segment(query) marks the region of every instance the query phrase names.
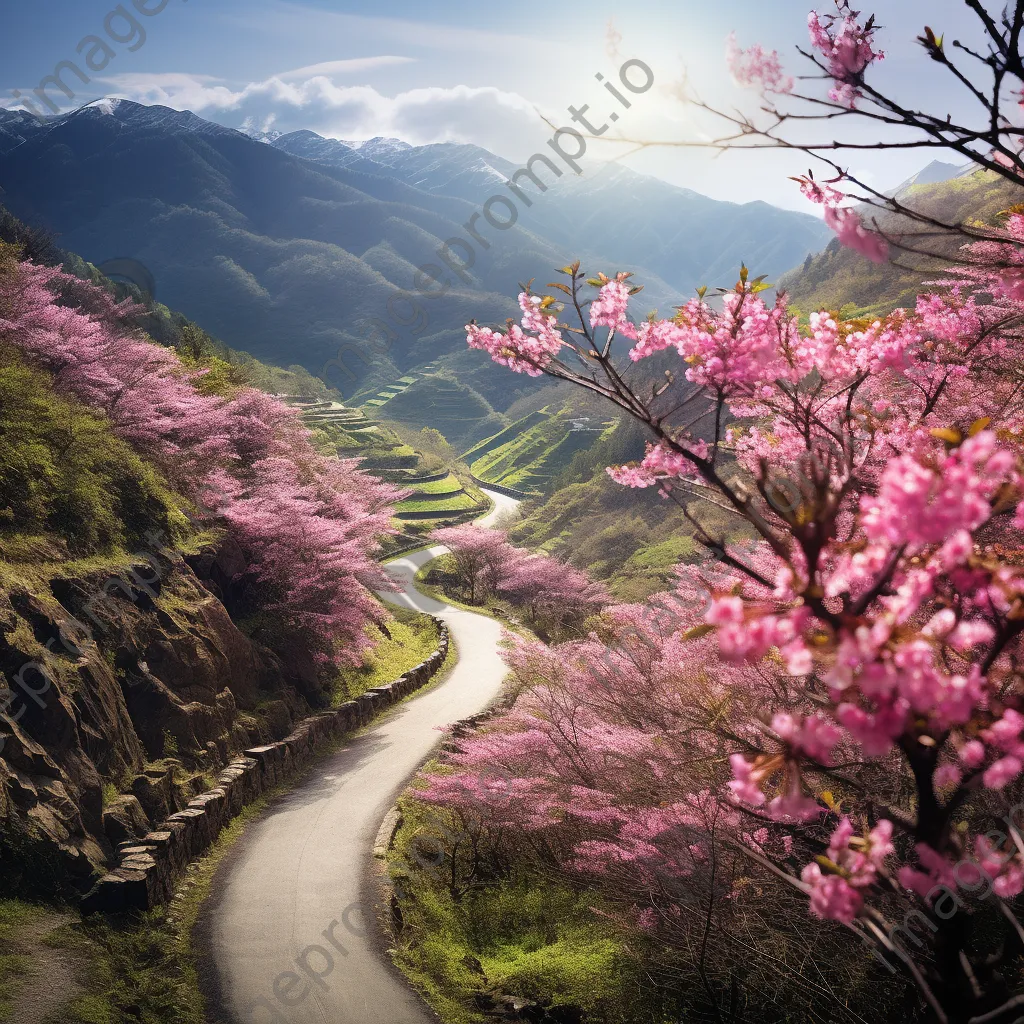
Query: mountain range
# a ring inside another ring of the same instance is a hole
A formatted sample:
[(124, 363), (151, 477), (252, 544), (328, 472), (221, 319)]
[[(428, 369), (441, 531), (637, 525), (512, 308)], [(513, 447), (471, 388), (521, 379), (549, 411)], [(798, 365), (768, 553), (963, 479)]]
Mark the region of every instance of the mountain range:
[(441, 294), (425, 298), (412, 291), (418, 266), (438, 262), (437, 251), (448, 239), (469, 236), (464, 225), (516, 170), (515, 165), (475, 145), (443, 144), (415, 147), (383, 137), (358, 144), (326, 139), (307, 131), (258, 139), (204, 120), (191, 112), (124, 101), (105, 101), (46, 121), (15, 111), (0, 110), (0, 200), (21, 219), (56, 232), (63, 246), (98, 264), (118, 257), (138, 260), (152, 272), (161, 301), (173, 306), (228, 344), (280, 365), (297, 364), (322, 375), (345, 395), (368, 394), (409, 370), (432, 362), (454, 377), (466, 400), (499, 415), (534, 385), (522, 378), (509, 388), (509, 378), (465, 348), (463, 326), (472, 318), (496, 324), (518, 313), (514, 300), (518, 281), (551, 279), (552, 270), (579, 256), (590, 271), (631, 269), (646, 287), (644, 308), (669, 308), (699, 285), (731, 283), (740, 262), (775, 277), (821, 247), (830, 235), (819, 219), (758, 203), (722, 203), (613, 164), (586, 168), (583, 177), (566, 172), (529, 206), (519, 203), (519, 221), (507, 232), (481, 225), (491, 245), (475, 245), (474, 263)]

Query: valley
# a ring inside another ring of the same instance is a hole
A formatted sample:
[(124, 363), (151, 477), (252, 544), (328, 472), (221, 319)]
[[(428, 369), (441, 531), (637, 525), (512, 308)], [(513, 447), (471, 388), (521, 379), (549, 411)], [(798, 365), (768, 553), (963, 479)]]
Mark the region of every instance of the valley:
[[(1024, 153), (1024, 5), (883, 3), (876, 16), (835, 0), (818, 10), (653, 3), (642, 10), (394, 4), (133, 0), (103, 14), (91, 0), (52, 0), (44, 20), (12, 7), (1, 46), (12, 99), (0, 101), (0, 977), (0, 1024), (1010, 1024), (1024, 1003)], [(51, 58), (64, 32), (79, 42), (78, 62)], [(77, 80), (108, 94), (79, 102)]]

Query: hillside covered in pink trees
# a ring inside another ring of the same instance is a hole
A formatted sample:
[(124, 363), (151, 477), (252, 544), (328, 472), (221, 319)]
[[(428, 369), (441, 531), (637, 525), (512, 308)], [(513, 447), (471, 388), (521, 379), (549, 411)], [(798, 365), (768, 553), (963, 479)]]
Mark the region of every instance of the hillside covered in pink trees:
[(356, 461), (319, 455), (293, 409), (253, 388), (233, 388), (224, 393), (208, 393), (200, 386), (204, 370), (187, 370), (173, 351), (148, 340), (136, 326), (144, 311), (129, 301), (116, 303), (109, 292), (61, 271), (19, 260), (7, 249), (0, 277), (0, 341), (22, 352), (32, 365), (51, 373), (54, 390), (96, 411), (186, 499), (182, 508), (197, 529), (221, 529), (243, 551), (247, 567), (231, 585), (241, 614), (273, 613), (283, 625), (278, 641), (284, 654), (296, 643), (330, 662), (349, 665), (359, 661), (367, 643), (364, 627), (382, 613), (371, 588), (389, 586), (374, 557), (379, 538), (392, 531), (390, 511), (403, 492), (358, 470)]

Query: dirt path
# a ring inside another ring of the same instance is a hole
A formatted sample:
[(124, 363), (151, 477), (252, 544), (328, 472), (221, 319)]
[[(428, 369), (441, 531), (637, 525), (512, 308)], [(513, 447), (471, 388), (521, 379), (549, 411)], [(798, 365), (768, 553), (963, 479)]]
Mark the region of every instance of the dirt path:
[(56, 930), (78, 920), (77, 915), (41, 908), (29, 921), (17, 928), (9, 952), (26, 958), (28, 962), (26, 973), (17, 983), (10, 1024), (42, 1024), (46, 1021), (61, 1019), (58, 1011), (70, 1001), (84, 992), (76, 977), (79, 966), (73, 953), (63, 948), (54, 948), (44, 941)]

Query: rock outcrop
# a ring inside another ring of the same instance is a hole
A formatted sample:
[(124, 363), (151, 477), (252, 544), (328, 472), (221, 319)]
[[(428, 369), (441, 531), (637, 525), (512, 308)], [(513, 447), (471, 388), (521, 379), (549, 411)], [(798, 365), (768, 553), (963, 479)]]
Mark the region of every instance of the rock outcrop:
[(188, 561), (155, 542), (152, 550), (116, 570), (71, 576), (56, 569), (49, 580), (33, 565), (33, 574), (7, 574), (0, 600), (0, 873), (6, 878), (26, 878), (47, 891), (84, 889), (114, 861), (116, 848), (151, 833), (154, 824), (188, 812), (193, 800), (243, 750), (271, 743), (292, 731), (296, 722), (326, 701), (314, 669), (297, 658), (288, 665), (238, 629), (218, 596), (244, 566), (238, 553), (203, 554)]

